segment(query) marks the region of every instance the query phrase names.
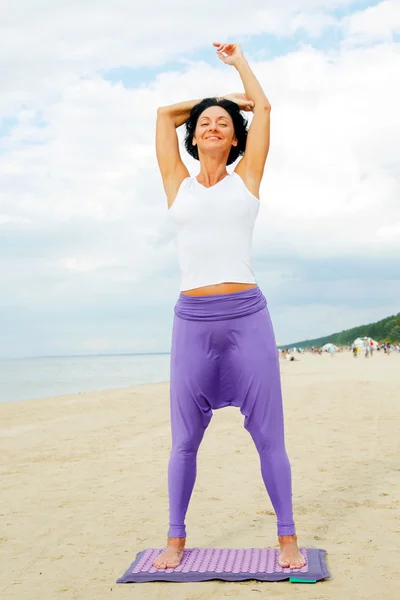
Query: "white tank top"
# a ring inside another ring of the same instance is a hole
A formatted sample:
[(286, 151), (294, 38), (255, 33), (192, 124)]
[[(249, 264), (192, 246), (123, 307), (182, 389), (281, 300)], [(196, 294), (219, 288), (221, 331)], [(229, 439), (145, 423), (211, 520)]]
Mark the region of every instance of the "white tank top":
[(259, 200), (248, 190), (240, 176), (234, 172), (210, 188), (203, 187), (193, 176), (184, 179), (169, 212), (175, 224), (181, 277), (180, 292), (200, 287), (227, 282), (256, 284), (252, 264), (252, 240), (255, 221), (259, 210)]

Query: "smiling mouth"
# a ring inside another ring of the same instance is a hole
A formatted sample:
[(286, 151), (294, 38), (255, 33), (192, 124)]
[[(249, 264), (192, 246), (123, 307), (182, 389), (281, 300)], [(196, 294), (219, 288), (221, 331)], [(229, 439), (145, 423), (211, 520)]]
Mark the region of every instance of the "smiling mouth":
[(205, 139), (215, 139), (220, 140), (221, 138), (217, 136), (209, 136)]

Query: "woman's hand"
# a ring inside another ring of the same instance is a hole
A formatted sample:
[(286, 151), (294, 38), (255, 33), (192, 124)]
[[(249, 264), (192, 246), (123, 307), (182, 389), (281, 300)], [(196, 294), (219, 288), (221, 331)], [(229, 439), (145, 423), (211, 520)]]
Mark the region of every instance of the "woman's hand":
[(220, 43), (213, 43), (213, 46), (217, 48), (217, 54), (220, 59), (226, 64), (230, 65), (234, 65), (237, 60), (244, 58), (243, 52), (242, 51), (240, 45), (236, 44)]
[(238, 104), (239, 108), (244, 111), (252, 111), (254, 107), (254, 102), (247, 97), (245, 93), (233, 93), (222, 96), (223, 99), (229, 100)]

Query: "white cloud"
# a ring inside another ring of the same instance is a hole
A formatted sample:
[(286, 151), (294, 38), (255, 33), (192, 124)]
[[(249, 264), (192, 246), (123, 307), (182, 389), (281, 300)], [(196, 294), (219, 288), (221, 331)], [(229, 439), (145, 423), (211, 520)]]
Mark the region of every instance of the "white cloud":
[[(17, 15), (15, 4), (1, 25), (0, 46), (0, 116), (13, 116), (18, 120), (7, 137), (0, 138), (0, 245), (3, 238), (2, 269), (4, 290), (0, 307), (18, 306), (41, 312), (44, 306), (67, 312), (96, 304), (118, 314), (118, 307), (157, 306), (172, 305), (177, 293), (177, 260), (154, 152), (155, 113), (157, 105), (241, 88), (237, 73), (215, 60), (211, 45), (203, 51), (211, 64), (188, 58), (186, 53), (204, 45), (204, 38), (270, 32), (285, 35), (303, 29), (317, 36), (329, 23), (337, 27), (339, 22), (328, 11), (347, 2), (308, 1), (281, 3), (249, 1), (245, 13), (240, 2), (229, 3), (228, 17), (225, 6), (213, 4), (211, 22), (206, 3), (201, 8), (177, 0), (157, 8), (157, 21), (149, 4), (135, 11), (130, 3), (88, 3), (27, 4), (27, 11)], [(320, 52), (305, 44), (298, 51), (271, 60), (252, 63), (272, 103), (272, 142), (262, 190), (262, 204), (255, 237), (255, 256), (291, 255), (304, 258), (346, 256), (388, 256), (400, 250), (400, 241), (392, 226), (399, 218), (398, 202), (400, 178), (396, 163), (400, 134), (397, 107), (400, 103), (400, 91), (395, 84), (400, 65), (398, 45), (389, 43), (361, 49), (343, 45), (342, 49)], [(183, 59), (181, 71), (165, 72), (150, 83), (134, 90), (104, 80), (96, 70), (113, 67), (159, 64), (174, 57)], [(265, 283), (279, 291), (289, 273), (278, 268), (263, 276)], [(112, 344), (112, 328), (87, 339)], [(350, 40), (354, 38), (357, 20), (343, 22)], [(198, 164), (185, 157), (193, 173)]]
[(205, 47), (208, 40), (245, 38), (266, 33), (288, 38), (298, 31), (318, 36), (326, 25), (334, 23), (330, 11), (348, 4), (350, 0), (287, 0), (278, 4), (273, 0), (248, 0), (244, 8), (243, 0), (232, 0), (228, 3), (205, 0), (196, 3), (178, 0), (133, 3), (128, 0), (87, 0), (83, 3), (79, 0), (59, 0), (55, 3), (47, 0), (22, 0), (7, 5), (0, 16), (0, 113), (13, 114), (16, 106), (23, 104), (29, 106), (57, 101), (65, 87), (74, 81), (76, 75), (92, 77), (95, 71), (125, 66), (136, 67), (157, 66), (174, 59), (184, 60), (191, 53)]
[(311, 13), (305, 12), (300, 12), (293, 16), (290, 25), (291, 31), (293, 34), (302, 30), (306, 32), (311, 36), (316, 37), (320, 36), (327, 27), (339, 27), (339, 22), (337, 18), (331, 15), (321, 12), (316, 11)]
[(350, 46), (350, 45), (369, 44), (380, 41), (391, 42), (394, 35), (400, 33), (400, 3), (396, 0), (385, 0), (376, 5), (350, 15), (342, 20), (342, 25), (345, 36), (345, 45)]
[(376, 233), (377, 236), (382, 237), (387, 237), (391, 238), (396, 237), (400, 237), (400, 222), (392, 225), (383, 226), (378, 229)]

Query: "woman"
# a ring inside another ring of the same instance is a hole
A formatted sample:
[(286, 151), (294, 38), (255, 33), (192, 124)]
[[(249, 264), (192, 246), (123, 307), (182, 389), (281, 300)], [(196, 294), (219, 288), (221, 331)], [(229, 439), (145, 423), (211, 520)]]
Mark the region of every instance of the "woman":
[[(246, 94), (233, 94), (217, 99), (194, 100), (158, 109), (156, 136), (157, 157), (171, 216), (176, 224), (181, 277), (180, 295), (175, 308), (171, 355), (171, 413), (172, 447), (168, 470), (170, 521), (167, 548), (153, 563), (159, 569), (177, 567), (182, 559), (186, 539), (185, 518), (195, 481), (197, 451), (214, 410), (226, 406), (238, 406), (245, 418), (244, 426), (250, 432), (260, 456), (262, 477), (277, 516), (281, 567), (299, 568), (305, 564), (304, 556), (299, 552), (292, 513), (291, 471), (285, 447), (278, 353), (265, 299), (254, 278), (251, 261), (252, 232), (259, 207), (259, 190), (269, 146), (270, 128), (270, 104), (238, 45), (214, 43), (220, 60), (238, 70)], [(192, 156), (200, 161), (200, 174), (192, 179), (180, 156), (176, 129), (185, 123), (186, 127), (185, 147)], [(241, 110), (255, 113), (248, 133)], [(231, 176), (225, 168), (243, 154)]]

